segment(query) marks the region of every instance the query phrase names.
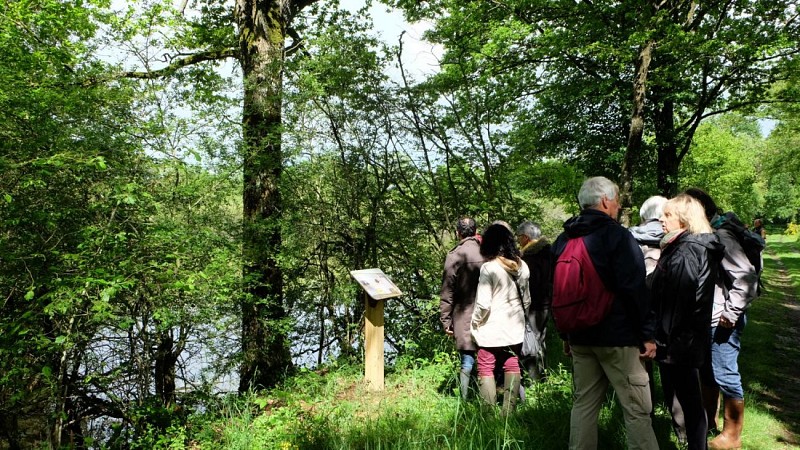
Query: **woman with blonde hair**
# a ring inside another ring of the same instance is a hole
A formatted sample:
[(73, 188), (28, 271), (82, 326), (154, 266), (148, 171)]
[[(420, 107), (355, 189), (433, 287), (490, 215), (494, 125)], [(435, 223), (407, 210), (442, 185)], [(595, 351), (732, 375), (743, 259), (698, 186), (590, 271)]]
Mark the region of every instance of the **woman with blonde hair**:
[(666, 404), (672, 406), (675, 396), (681, 405), (685, 421), (687, 443), (690, 450), (705, 450), (708, 424), (702, 401), (699, 368), (705, 363), (710, 351), (710, 338), (708, 332), (708, 325), (711, 315), (717, 270), (723, 254), (723, 248), (706, 218), (702, 205), (692, 197), (682, 194), (666, 202), (660, 221), (665, 234), (661, 241), (662, 252), (653, 275), (652, 292), (654, 309), (656, 317), (656, 359), (659, 364)]

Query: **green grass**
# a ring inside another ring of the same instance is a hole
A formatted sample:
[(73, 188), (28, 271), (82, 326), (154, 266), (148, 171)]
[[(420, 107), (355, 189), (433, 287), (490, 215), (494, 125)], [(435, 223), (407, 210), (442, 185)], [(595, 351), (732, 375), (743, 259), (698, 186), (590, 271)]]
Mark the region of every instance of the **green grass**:
[[(308, 371), (290, 380), (282, 389), (273, 391), (267, 396), (232, 397), (218, 406), (215, 414), (208, 413), (195, 417), (187, 447), (198, 449), (396, 449), (401, 450), (424, 449), (561, 449), (567, 447), (571, 401), (571, 377), (555, 337), (551, 346), (555, 368), (547, 382), (528, 388), (526, 401), (509, 417), (500, 417), (498, 409), (482, 406), (474, 394), (469, 402), (461, 402), (456, 391), (456, 355), (439, 355), (436, 361), (417, 361), (401, 363), (387, 374), (385, 392), (373, 393), (366, 390), (360, 368), (347, 368), (321, 375)], [(626, 449), (621, 408), (610, 400), (600, 414), (599, 449)], [(663, 450), (679, 448), (671, 441), (668, 413), (661, 407), (655, 424)]]
[[(366, 391), (361, 367), (327, 368), (325, 373), (306, 371), (288, 381), (283, 387), (262, 396), (234, 396), (224, 399), (204, 413), (193, 416), (185, 428), (173, 430), (161, 442), (161, 448), (220, 449), (372, 449), (422, 450), (445, 449), (459, 450), (512, 449), (567, 449), (572, 387), (569, 360), (561, 354), (561, 346), (556, 336), (551, 335), (548, 351), (553, 370), (547, 382), (528, 389), (527, 399), (509, 418), (500, 417), (497, 409), (483, 407), (473, 394), (471, 401), (461, 402), (457, 393), (456, 353), (439, 354), (432, 360), (403, 360), (387, 370), (385, 391), (378, 393)], [(800, 257), (797, 240), (770, 234), (769, 246), (782, 260), (789, 272), (788, 278), (779, 276), (777, 259), (765, 256), (766, 293), (754, 303), (744, 337), (740, 363), (746, 390), (746, 418), (743, 439), (745, 449), (800, 449), (794, 437), (800, 430), (800, 400), (785, 402), (779, 398), (798, 394), (797, 380), (787, 380), (786, 366), (800, 364), (798, 345), (779, 345), (787, 336), (787, 325), (800, 328), (800, 323), (787, 324), (792, 308), (796, 308), (800, 284)], [(626, 449), (622, 413), (610, 390), (609, 399), (601, 413), (599, 429), (599, 449)], [(657, 387), (655, 429), (661, 449), (679, 449), (672, 436), (669, 415), (663, 404), (660, 383)]]
[[(800, 303), (800, 245), (796, 236), (790, 237), (772, 234), (768, 236), (768, 250), (764, 255), (764, 271), (765, 293), (754, 301), (749, 312), (749, 321), (742, 339), (742, 353), (740, 357), (740, 367), (746, 391), (746, 417), (743, 440), (747, 449), (796, 449), (800, 447), (797, 437), (800, 433), (800, 386), (797, 377), (800, 372), (796, 367), (800, 364), (799, 333)], [(782, 268), (786, 270), (783, 276), (778, 270)]]

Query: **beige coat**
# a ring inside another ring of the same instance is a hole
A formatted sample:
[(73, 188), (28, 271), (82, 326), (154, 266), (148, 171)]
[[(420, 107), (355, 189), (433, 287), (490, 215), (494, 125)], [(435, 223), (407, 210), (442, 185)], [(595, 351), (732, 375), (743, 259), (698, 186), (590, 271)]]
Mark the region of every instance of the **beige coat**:
[[(479, 347), (500, 347), (519, 344), (523, 341), (525, 322), (525, 312), (530, 305), (531, 300), (528, 281), (530, 274), (527, 264), (523, 261), (516, 262), (499, 257), (483, 264), (481, 268), (475, 305), (471, 322), (471, 335)], [(518, 284), (522, 293), (522, 300), (517, 288)], [(513, 277), (517, 277), (516, 284)]]

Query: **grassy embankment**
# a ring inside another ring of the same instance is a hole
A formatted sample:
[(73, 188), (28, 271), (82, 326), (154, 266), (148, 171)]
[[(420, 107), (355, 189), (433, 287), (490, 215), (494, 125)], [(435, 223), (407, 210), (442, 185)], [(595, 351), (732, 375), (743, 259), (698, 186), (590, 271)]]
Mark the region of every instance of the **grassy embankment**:
[[(567, 447), (571, 388), (568, 360), (561, 355), (557, 339), (553, 336), (549, 348), (554, 370), (548, 382), (528, 390), (528, 400), (509, 418), (500, 417), (495, 409), (480, 407), (478, 400), (461, 403), (456, 394), (455, 355), (441, 354), (433, 361), (404, 361), (387, 371), (385, 393), (369, 393), (364, 389), (361, 367), (332, 369), (324, 375), (308, 371), (290, 380), (284, 387), (265, 396), (223, 401), (217, 410), (193, 418), (190, 427), (174, 431), (160, 443), (165, 447), (172, 443), (175, 447), (245, 449), (377, 449), (421, 450), (444, 449), (561, 449)], [(765, 255), (765, 275), (767, 291), (753, 306), (744, 340), (741, 364), (747, 392), (746, 426), (743, 439), (746, 449), (785, 449), (800, 448), (795, 436), (800, 432), (800, 384), (796, 378), (800, 361), (797, 348), (798, 308), (797, 298), (800, 293), (800, 255), (796, 238), (773, 236), (769, 243), (771, 255)], [(610, 400), (600, 415), (600, 449), (624, 449), (625, 445), (621, 409)], [(671, 434), (668, 413), (658, 397), (654, 428), (662, 449), (678, 449)], [(795, 336), (790, 346), (785, 341), (787, 336)], [(790, 326), (796, 331), (794, 335), (785, 332)], [(782, 272), (778, 258), (788, 272)]]

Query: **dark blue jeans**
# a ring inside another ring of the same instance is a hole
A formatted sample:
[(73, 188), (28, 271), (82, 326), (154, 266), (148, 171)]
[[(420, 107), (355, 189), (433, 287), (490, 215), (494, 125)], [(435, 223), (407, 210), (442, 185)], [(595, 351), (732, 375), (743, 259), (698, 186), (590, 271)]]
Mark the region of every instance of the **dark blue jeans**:
[(741, 337), (747, 320), (744, 312), (733, 328), (712, 327), (710, 331), (711, 335), (711, 364), (714, 380), (725, 398), (742, 400), (745, 396), (738, 367), (738, 358), (741, 346)]

